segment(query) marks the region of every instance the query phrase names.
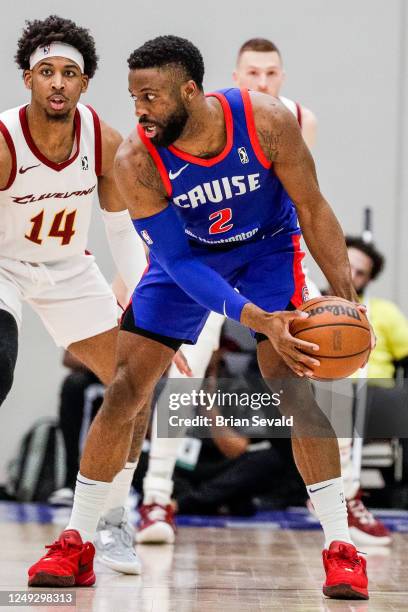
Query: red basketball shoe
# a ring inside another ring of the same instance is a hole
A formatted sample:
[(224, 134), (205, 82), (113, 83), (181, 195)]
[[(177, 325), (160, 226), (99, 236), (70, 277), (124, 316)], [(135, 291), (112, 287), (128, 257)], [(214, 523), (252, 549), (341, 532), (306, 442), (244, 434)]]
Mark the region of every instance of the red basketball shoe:
[(93, 544), (90, 542), (83, 543), (80, 534), (75, 530), (64, 530), (58, 540), (51, 545), (47, 545), (48, 552), (37, 562), (29, 568), (28, 573), (29, 577), (28, 586), (68, 587), (69, 586), (92, 586), (95, 582), (95, 575), (93, 569), (93, 562), (95, 551)]
[(374, 517), (364, 504), (361, 497), (363, 492), (359, 491), (354, 498), (347, 500), (348, 520), (349, 529), (352, 541), (358, 546), (372, 545), (385, 546), (391, 544), (391, 533), (382, 522)]
[(175, 540), (175, 535), (176, 529), (174, 521), (174, 512), (171, 503), (165, 506), (157, 503), (151, 504), (142, 504), (139, 509), (140, 515), (140, 520), (137, 531), (136, 538), (136, 543), (154, 543), (173, 544)]
[(327, 597), (341, 599), (369, 599), (367, 587), (368, 583), (365, 559), (358, 554), (356, 548), (351, 544), (339, 541), (335, 541), (330, 544), (329, 550), (323, 550), (323, 562), (326, 573), (326, 581), (323, 587), (323, 592)]

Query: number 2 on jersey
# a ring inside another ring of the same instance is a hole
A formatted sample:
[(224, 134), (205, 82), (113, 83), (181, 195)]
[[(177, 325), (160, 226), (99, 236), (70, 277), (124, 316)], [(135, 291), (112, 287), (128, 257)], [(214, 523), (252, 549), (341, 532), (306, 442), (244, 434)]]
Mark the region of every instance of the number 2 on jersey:
[[(47, 237), (53, 237), (60, 238), (62, 246), (70, 244), (72, 237), (75, 233), (74, 226), (76, 211), (75, 210), (67, 214), (65, 209), (57, 213), (56, 213)], [(27, 239), (37, 244), (42, 244), (43, 240), (40, 236), (44, 218), (44, 209), (41, 212), (30, 220), (33, 225), (30, 233), (24, 235)]]
[(209, 216), (209, 220), (218, 219), (212, 223), (209, 228), (209, 234), (214, 234), (223, 233), (228, 231), (233, 228), (233, 223), (228, 223), (232, 217), (232, 212), (231, 208), (226, 208), (213, 213)]

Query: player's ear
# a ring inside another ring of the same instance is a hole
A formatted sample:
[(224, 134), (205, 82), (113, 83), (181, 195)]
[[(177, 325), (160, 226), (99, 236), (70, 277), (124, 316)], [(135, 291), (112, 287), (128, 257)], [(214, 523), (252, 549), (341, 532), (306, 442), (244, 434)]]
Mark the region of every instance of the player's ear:
[(89, 78), (87, 75), (83, 74), (84, 75), (81, 75), (82, 86), (81, 87), (81, 93), (85, 93), (87, 91), (89, 83)]
[(233, 81), (236, 83), (238, 82), (238, 75), (236, 71), (234, 70), (232, 74)]
[(197, 85), (194, 80), (189, 80), (188, 82), (183, 85), (182, 96), (185, 101), (187, 104), (191, 103), (198, 94), (199, 93), (199, 89)]
[(23, 75), (23, 80), (26, 88), (30, 90), (32, 89), (32, 71), (30, 70), (24, 70)]

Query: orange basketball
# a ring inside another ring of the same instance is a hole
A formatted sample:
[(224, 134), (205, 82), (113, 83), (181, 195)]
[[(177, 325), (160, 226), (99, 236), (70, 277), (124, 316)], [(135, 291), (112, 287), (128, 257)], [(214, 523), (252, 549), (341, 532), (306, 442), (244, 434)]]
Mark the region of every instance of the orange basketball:
[(316, 343), (319, 347), (319, 351), (310, 353), (320, 361), (320, 365), (314, 368), (314, 378), (323, 380), (344, 378), (351, 375), (364, 364), (370, 352), (370, 328), (366, 315), (356, 308), (356, 305), (344, 299), (333, 296), (322, 296), (306, 302), (298, 309), (308, 313), (308, 319), (297, 319), (291, 322), (290, 331), (292, 335), (305, 341)]

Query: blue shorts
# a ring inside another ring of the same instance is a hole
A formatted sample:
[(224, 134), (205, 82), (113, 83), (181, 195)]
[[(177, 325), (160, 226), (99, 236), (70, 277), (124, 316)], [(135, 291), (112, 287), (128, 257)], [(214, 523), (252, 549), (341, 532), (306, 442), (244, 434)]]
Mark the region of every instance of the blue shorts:
[[(307, 297), (306, 283), (301, 263), (304, 255), (300, 248), (300, 231), (296, 230), (238, 246), (212, 249), (195, 244), (191, 246), (193, 254), (216, 271), (245, 297), (258, 306), (268, 312), (286, 309), (290, 303), (297, 308)], [(177, 339), (185, 343), (195, 344), (210, 312), (184, 292), (163, 269), (151, 253), (149, 266), (133, 293), (132, 300), (133, 318), (135, 327), (155, 334)]]

